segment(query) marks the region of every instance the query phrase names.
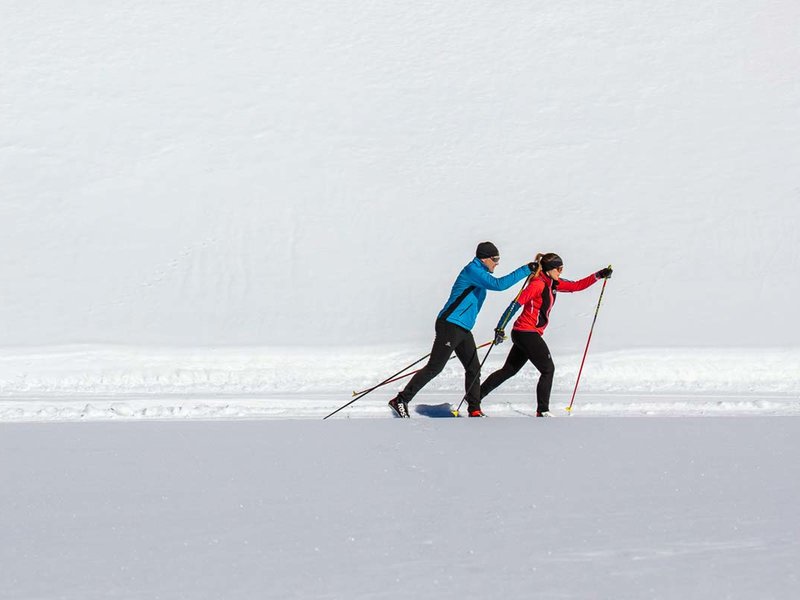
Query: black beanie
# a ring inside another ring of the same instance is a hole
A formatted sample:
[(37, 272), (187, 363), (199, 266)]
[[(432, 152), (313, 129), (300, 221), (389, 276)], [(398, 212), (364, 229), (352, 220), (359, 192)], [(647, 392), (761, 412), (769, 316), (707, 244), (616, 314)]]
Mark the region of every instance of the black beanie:
[(480, 259), (490, 258), (494, 257), (499, 256), (499, 251), (495, 245), (491, 242), (486, 241), (478, 244), (476, 251), (476, 257)]

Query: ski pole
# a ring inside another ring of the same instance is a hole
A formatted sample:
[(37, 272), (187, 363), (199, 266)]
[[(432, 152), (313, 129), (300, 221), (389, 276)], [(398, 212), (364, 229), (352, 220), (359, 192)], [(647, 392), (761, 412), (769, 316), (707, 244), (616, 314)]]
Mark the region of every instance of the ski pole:
[[(482, 368), (495, 344), (493, 341), (483, 360), (480, 364), (478, 376), (474, 378), (470, 385), (467, 389), (465, 394), (458, 406), (455, 410), (451, 410), (451, 413), (456, 417), (458, 417), (461, 406), (468, 396), (475, 382), (479, 379)], [(518, 300), (525, 288), (533, 273), (530, 274), (525, 280), (516, 296), (514, 301)], [(509, 315), (499, 329), (504, 329), (510, 319), (510, 315)]]
[[(451, 411), (454, 417), (459, 417), (459, 411), (463, 403), (469, 395), (470, 392), (476, 381), (478, 381), (480, 377), (480, 373), (482, 368), (495, 344), (493, 342), (480, 364), (479, 367), (478, 375), (475, 377), (467, 388), (464, 396), (456, 409)], [(477, 354), (477, 348), (476, 351)]]
[[(365, 393), (370, 392), (378, 388), (400, 380), (414, 375), (422, 369), (419, 369), (414, 371), (397, 376), (391, 379), (385, 381), (372, 387), (364, 390), (358, 391), (353, 391), (352, 395), (354, 396)], [(487, 346), (494, 343), (490, 341), (483, 344), (477, 347), (479, 349)], [(453, 355), (447, 360), (452, 360), (457, 357)]]
[(429, 353), (410, 364), (374, 387), (364, 391), (348, 402), (329, 414), (322, 419), (325, 420), (352, 404), (356, 401), (379, 387), (388, 383), (392, 378), (396, 377), (430, 356), (430, 353)]
[[(571, 414), (571, 412), (575, 397), (578, 387), (582, 371), (588, 351), (589, 346), (592, 336), (594, 326), (596, 322), (606, 285), (608, 278), (606, 278), (601, 289), (601, 293), (598, 302), (590, 330), (589, 335), (577, 377), (571, 400), (568, 406), (565, 410)], [(610, 264), (608, 268), (612, 268)]]

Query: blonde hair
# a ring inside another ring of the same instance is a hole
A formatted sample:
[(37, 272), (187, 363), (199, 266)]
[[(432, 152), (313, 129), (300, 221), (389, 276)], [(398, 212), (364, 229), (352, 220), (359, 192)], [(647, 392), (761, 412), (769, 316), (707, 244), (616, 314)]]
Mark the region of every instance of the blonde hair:
[(539, 276), (542, 270), (541, 264), (542, 258), (546, 255), (540, 252), (536, 254), (535, 261), (537, 265), (536, 271), (531, 274), (530, 278), (533, 279)]

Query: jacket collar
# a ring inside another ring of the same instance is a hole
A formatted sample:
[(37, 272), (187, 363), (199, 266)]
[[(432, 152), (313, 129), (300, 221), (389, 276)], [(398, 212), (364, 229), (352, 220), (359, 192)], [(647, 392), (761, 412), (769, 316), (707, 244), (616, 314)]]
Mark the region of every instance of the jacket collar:
[(545, 286), (555, 289), (558, 287), (559, 282), (553, 279), (547, 275), (543, 272), (541, 272), (538, 277), (540, 279), (544, 282)]
[(482, 263), (481, 259), (476, 256), (473, 260), (472, 262), (475, 263), (481, 268), (487, 271), (489, 270), (484, 263)]

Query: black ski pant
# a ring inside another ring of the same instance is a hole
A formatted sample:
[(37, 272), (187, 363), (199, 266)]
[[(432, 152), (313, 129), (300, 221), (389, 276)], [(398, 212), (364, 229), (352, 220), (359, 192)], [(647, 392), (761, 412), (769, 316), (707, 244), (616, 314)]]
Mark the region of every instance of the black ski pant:
[(513, 330), (511, 335), (513, 344), (503, 367), (489, 376), (481, 387), (480, 394), (481, 398), (485, 397), (504, 382), (518, 373), (528, 360), (539, 370), (540, 376), (537, 387), (537, 412), (545, 412), (549, 410), (549, 403), (555, 368), (547, 345), (539, 333)]
[(465, 391), (468, 395), (467, 400), (470, 411), (480, 409), (480, 363), (478, 359), (476, 346), (472, 333), (468, 330), (442, 319), (437, 319), (435, 326), (436, 334), (428, 364), (415, 374), (398, 396), (403, 401), (410, 402), (420, 390), (443, 370), (454, 351), (465, 369)]

